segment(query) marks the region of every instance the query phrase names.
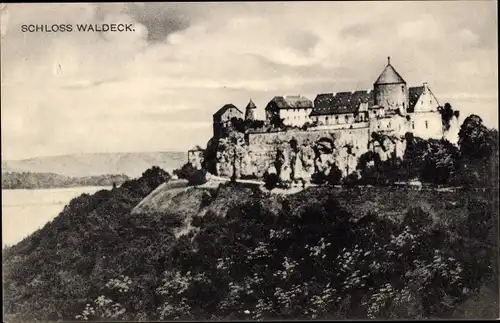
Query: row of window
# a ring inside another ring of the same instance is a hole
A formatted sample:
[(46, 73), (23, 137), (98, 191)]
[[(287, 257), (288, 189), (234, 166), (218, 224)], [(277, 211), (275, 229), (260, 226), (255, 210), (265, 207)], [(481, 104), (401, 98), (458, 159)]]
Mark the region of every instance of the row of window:
[[(301, 117), (302, 116), (293, 116), (294, 121), (295, 120), (299, 119), (300, 121)], [(287, 120), (291, 119), (291, 116), (287, 116), (286, 118)], [(307, 116), (305, 116), (304, 119), (309, 119), (309, 117)]]
[[(413, 120), (411, 124), (412, 129), (415, 129), (415, 123)], [(428, 122), (429, 121), (425, 120), (425, 128), (428, 129)]]

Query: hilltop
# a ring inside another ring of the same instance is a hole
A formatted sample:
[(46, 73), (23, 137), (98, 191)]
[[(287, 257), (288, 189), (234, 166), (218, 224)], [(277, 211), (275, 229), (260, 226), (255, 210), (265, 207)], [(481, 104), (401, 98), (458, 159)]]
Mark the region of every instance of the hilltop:
[(56, 156), (39, 157), (21, 160), (10, 160), (2, 161), (2, 172), (21, 172), (44, 173), (53, 173), (66, 176), (77, 177), (81, 177), (112, 174), (124, 174), (132, 178), (140, 176), (143, 171), (151, 166), (156, 165), (170, 172), (179, 167), (186, 162), (186, 154), (182, 152), (132, 152), (130, 153), (104, 153), (72, 154)]
[[(322, 319), (379, 319), (494, 318), (498, 312), (498, 133), (485, 128), (476, 115), (465, 120), (461, 130), (459, 148), (442, 141), (409, 137), (403, 160), (399, 162), (382, 162), (375, 156), (363, 157), (357, 168), (360, 177), (340, 179), (339, 171), (316, 176), (317, 185), (293, 194), (284, 194), (288, 187), (280, 183), (278, 173), (268, 174), (264, 179), (263, 190), (252, 178), (247, 181), (209, 176), (206, 169), (198, 169), (188, 163), (173, 172), (180, 181), (158, 167), (149, 168), (139, 179), (127, 181), (119, 187), (74, 198), (54, 220), (16, 245), (4, 250), (4, 307), (8, 321), (100, 320), (149, 321), (161, 320)], [(401, 179), (417, 178), (430, 186), (420, 190), (394, 185)], [(436, 186), (452, 185), (444, 190)]]
[(9, 321), (58, 320), (135, 320), (304, 318), (433, 318), (496, 317), (498, 306), (496, 240), (498, 209), (498, 190), (434, 192), (386, 187), (350, 188), (313, 187), (291, 195), (272, 194), (242, 184), (228, 183), (211, 186), (186, 186), (184, 181), (164, 181), (164, 176), (153, 168), (137, 180), (127, 181), (120, 187), (74, 198), (58, 217), (18, 244), (4, 251), (4, 279), (5, 311)]

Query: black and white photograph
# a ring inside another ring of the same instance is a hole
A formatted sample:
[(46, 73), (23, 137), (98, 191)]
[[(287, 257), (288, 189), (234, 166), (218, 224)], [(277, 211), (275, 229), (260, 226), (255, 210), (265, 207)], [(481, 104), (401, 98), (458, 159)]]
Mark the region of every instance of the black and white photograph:
[(500, 315), (499, 291), (498, 54), (497, 2), (492, 0), (462, 1), (288, 1), (73, 3), (0, 3), (1, 59), (2, 262), (3, 322), (126, 321), (423, 320), (499, 319)]

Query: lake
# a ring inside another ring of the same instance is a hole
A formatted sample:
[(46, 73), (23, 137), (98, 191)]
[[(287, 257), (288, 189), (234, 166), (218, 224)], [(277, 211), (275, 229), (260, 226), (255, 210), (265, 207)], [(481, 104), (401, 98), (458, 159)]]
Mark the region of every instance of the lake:
[(82, 187), (30, 190), (26, 189), (2, 190), (2, 247), (14, 245), (33, 232), (42, 227), (48, 222), (54, 219), (73, 198), (79, 196), (84, 193), (92, 194), (103, 189), (111, 189), (111, 187), (92, 187)]

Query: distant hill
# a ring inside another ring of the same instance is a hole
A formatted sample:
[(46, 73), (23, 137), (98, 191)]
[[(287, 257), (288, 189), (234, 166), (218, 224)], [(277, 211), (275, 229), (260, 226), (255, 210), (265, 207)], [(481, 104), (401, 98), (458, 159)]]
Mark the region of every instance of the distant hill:
[(4, 172), (2, 175), (2, 189), (30, 189), (53, 188), (60, 188), (84, 186), (105, 186), (120, 185), (129, 179), (129, 177), (125, 175), (117, 175), (113, 174), (79, 177), (71, 177), (52, 173), (10, 172)]
[(170, 173), (175, 169), (183, 165), (187, 160), (187, 155), (183, 152), (134, 152), (132, 153), (101, 153), (75, 154), (55, 156), (40, 157), (21, 160), (12, 160), (2, 161), (2, 173), (8, 172), (54, 173), (66, 176), (81, 177), (111, 174), (124, 174), (132, 178), (140, 176), (144, 170), (156, 165)]

